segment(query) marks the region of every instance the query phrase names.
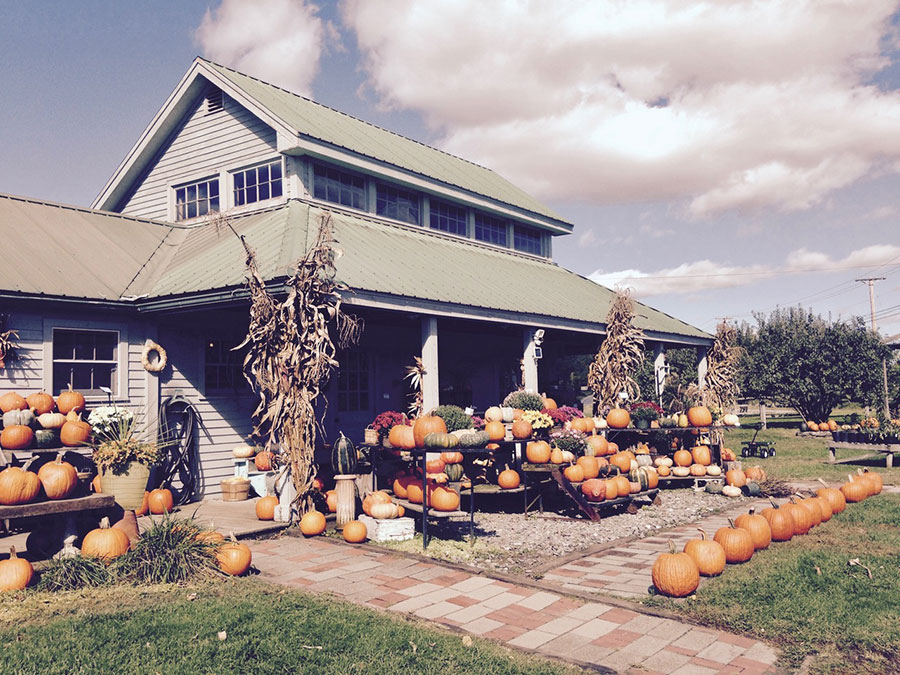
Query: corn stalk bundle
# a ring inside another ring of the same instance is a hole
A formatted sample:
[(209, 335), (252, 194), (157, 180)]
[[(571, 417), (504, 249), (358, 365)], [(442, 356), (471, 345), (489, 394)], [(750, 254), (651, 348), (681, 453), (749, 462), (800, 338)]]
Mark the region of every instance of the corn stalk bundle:
[(637, 400), (641, 392), (632, 374), (640, 368), (643, 358), (643, 331), (633, 325), (634, 313), (634, 304), (629, 294), (624, 291), (617, 291), (616, 296), (611, 304), (607, 317), (606, 336), (589, 368), (588, 383), (593, 392), (595, 409), (605, 406), (618, 407), (620, 403), (619, 392), (626, 392), (630, 400)]
[[(316, 472), (314, 454), (320, 423), (316, 416), (315, 405), (320, 396), (325, 403), (319, 408), (323, 417), (328, 404), (322, 392), (333, 370), (339, 366), (336, 356), (337, 350), (357, 343), (363, 328), (362, 319), (342, 312), (340, 292), (349, 288), (336, 281), (335, 261), (340, 252), (336, 250), (329, 216), (321, 216), (316, 242), (299, 261), (293, 274), (284, 285), (287, 296), (279, 300), (267, 288), (259, 272), (255, 253), (244, 239), (226, 222), (245, 247), (251, 305), (248, 333), (242, 344), (234, 349), (249, 348), (242, 367), (245, 377), (260, 399), (253, 415), (254, 427), (253, 434), (268, 449), (281, 452), (297, 492), (294, 507), (300, 515), (312, 508), (312, 487)], [(334, 327), (338, 339), (332, 337), (329, 326)]]
[(16, 356), (16, 351), (19, 346), (17, 340), (19, 336), (17, 331), (12, 329), (4, 330), (9, 320), (9, 314), (0, 313), (0, 370), (5, 367), (7, 358), (11, 361), (15, 360)]
[(422, 415), (424, 404), (424, 377), (426, 371), (421, 357), (415, 357), (415, 364), (407, 367), (405, 378), (410, 380), (410, 386), (414, 391), (412, 403), (408, 407), (408, 415), (411, 419)]
[(726, 322), (722, 322), (717, 328), (715, 341), (709, 350), (707, 357), (708, 366), (703, 394), (706, 405), (725, 411), (733, 406), (739, 391), (737, 381), (737, 369), (742, 350), (737, 344), (738, 334), (737, 329)]

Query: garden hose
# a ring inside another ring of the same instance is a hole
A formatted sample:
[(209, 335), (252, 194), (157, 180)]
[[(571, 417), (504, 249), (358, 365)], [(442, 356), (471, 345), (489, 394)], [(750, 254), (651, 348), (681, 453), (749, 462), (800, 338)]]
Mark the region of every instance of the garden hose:
[[(161, 403), (159, 413), (159, 444), (165, 448), (166, 456), (159, 470), (162, 476), (161, 485), (171, 490), (175, 505), (182, 505), (190, 502), (195, 493), (197, 472), (197, 454), (195, 446), (195, 428), (200, 424), (200, 416), (194, 404), (179, 394), (167, 398)], [(178, 488), (172, 485), (176, 478), (182, 487)]]

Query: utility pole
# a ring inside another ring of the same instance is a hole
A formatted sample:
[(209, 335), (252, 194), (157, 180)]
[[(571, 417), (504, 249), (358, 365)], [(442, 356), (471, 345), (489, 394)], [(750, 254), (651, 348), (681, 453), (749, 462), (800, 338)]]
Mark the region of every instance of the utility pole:
[[(877, 337), (877, 325), (875, 309), (874, 288), (875, 281), (884, 280), (884, 277), (871, 277), (869, 278), (859, 278), (855, 281), (867, 284), (869, 291), (871, 322), (871, 327), (873, 332)], [(891, 420), (888, 391), (888, 381), (887, 374), (886, 359), (883, 359), (883, 386), (884, 408), (885, 419)]]

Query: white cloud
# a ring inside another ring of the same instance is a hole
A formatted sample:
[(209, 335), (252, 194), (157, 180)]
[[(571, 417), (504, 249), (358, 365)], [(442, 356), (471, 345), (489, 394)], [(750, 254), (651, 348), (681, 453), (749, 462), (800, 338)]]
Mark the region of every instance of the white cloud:
[(811, 0), (732, 1), (664, 0), (534, 2), (457, 0), (343, 0), (343, 23), (355, 32), (370, 86), (385, 107), (420, 111), (439, 136), (442, 148), (487, 165), (544, 198), (585, 200), (596, 203), (683, 198), (692, 214), (704, 215), (736, 208), (806, 209), (822, 202), (828, 194), (875, 170), (900, 171), (900, 94), (866, 85), (871, 75), (889, 63), (890, 16), (897, 10), (896, 0), (873, 0), (864, 3)]
[(619, 287), (631, 288), (638, 297), (667, 294), (683, 294), (716, 289), (750, 285), (766, 279), (810, 272), (848, 270), (885, 265), (900, 259), (900, 246), (885, 244), (877, 244), (853, 251), (843, 258), (834, 259), (824, 253), (799, 249), (788, 254), (784, 264), (780, 266), (757, 265), (737, 266), (702, 260), (652, 272), (630, 269), (612, 272), (598, 270), (589, 276), (591, 280), (611, 288)]
[(303, 0), (223, 0), (217, 9), (207, 10), (194, 36), (207, 58), (300, 94), (309, 95), (312, 82), (318, 71), (324, 36), (333, 32), (317, 15), (318, 7)]

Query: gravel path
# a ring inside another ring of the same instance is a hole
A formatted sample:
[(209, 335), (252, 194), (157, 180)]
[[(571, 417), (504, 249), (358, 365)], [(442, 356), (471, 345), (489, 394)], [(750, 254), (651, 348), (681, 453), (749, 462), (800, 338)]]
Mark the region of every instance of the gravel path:
[[(564, 518), (552, 513), (531, 515), (527, 518), (520, 514), (476, 512), (476, 540), (473, 545), (467, 541), (468, 523), (446, 523), (428, 531), (437, 536), (431, 540), (426, 553), (433, 557), (516, 575), (540, 576), (540, 570), (559, 557), (587, 549), (595, 545), (630, 537), (650, 535), (734, 506), (744, 498), (731, 498), (688, 490), (670, 490), (661, 492), (661, 506), (644, 506), (635, 514), (623, 513), (609, 516), (598, 522), (572, 518)], [(409, 541), (384, 545), (389, 548), (421, 553), (421, 538)]]

